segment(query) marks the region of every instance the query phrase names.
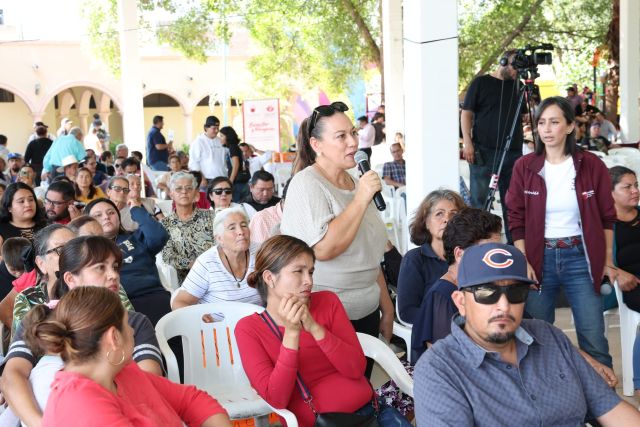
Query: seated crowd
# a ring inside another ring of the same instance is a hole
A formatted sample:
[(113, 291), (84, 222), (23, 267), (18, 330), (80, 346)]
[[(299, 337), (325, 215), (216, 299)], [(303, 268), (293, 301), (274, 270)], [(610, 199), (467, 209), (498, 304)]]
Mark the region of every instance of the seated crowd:
[[(236, 132), (210, 115), (188, 154), (178, 155), (162, 135), (163, 117), (156, 116), (147, 141), (147, 165), (142, 155), (120, 144), (113, 154), (106, 149), (105, 134), (94, 130), (85, 151), (81, 129), (71, 127), (54, 141), (48, 140), (45, 126), (40, 123), (29, 146), (32, 164), (23, 166), (21, 155), (11, 154), (10, 175), (0, 203), (0, 320), (5, 325), (7, 350), (1, 368), (0, 387), (7, 407), (0, 415), (0, 425), (176, 425), (231, 426), (224, 403), (193, 386), (177, 384), (163, 378), (165, 368), (154, 327), (165, 314), (191, 305), (232, 301), (263, 306), (265, 310), (240, 319), (233, 332), (244, 370), (254, 390), (272, 406), (292, 411), (301, 426), (314, 426), (330, 413), (344, 413), (362, 425), (410, 426), (415, 413), (416, 425), (576, 425), (591, 421), (607, 426), (640, 425), (640, 413), (614, 393), (617, 380), (607, 348), (583, 335), (577, 349), (546, 315), (544, 288), (555, 286), (532, 242), (531, 219), (516, 195), (509, 193), (509, 226), (517, 246), (502, 244), (503, 222), (498, 215), (468, 207), (458, 193), (440, 188), (424, 197), (410, 225), (411, 242), (419, 246), (402, 256), (388, 239), (386, 227), (371, 200), (385, 182), (397, 187), (405, 183), (401, 144), (391, 145), (395, 164), (385, 168), (382, 177), (370, 170), (357, 179), (352, 173), (360, 140), (343, 102), (315, 108), (299, 129), (294, 174), (277, 197), (274, 175), (262, 169), (269, 155), (240, 142)], [(596, 193), (599, 230), (612, 228), (612, 258), (587, 259), (582, 244), (556, 248), (591, 263), (591, 271), (604, 271), (618, 281), (628, 307), (640, 311), (640, 282), (638, 184), (634, 171), (618, 166), (605, 175), (586, 152), (567, 150), (567, 156), (579, 157), (600, 180)], [(410, 354), (415, 400), (404, 408), (370, 385), (373, 362), (365, 357), (357, 332), (392, 340), (394, 320), (412, 328)], [(574, 117), (560, 99), (545, 100), (535, 114), (540, 124), (557, 112), (567, 131), (561, 144), (575, 144)], [(512, 186), (522, 185), (522, 164), (546, 159), (559, 151), (538, 139), (540, 149), (516, 162)], [(156, 266), (159, 261), (177, 270), (174, 293), (166, 289)], [(182, 364), (181, 341), (170, 340), (171, 347)], [(640, 377), (640, 338), (636, 343), (636, 377)], [(587, 328), (586, 321), (576, 314), (576, 328)], [(588, 272), (589, 292), (600, 292), (593, 284)], [(539, 235), (543, 251), (549, 240)], [(398, 286), (395, 302), (390, 285)]]

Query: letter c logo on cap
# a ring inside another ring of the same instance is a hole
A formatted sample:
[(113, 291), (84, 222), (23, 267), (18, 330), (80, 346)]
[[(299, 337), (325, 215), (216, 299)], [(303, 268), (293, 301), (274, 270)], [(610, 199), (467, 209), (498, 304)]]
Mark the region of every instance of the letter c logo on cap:
[[(512, 258), (511, 259), (512, 255), (508, 250), (496, 248), (491, 250), (486, 253), (482, 259), (482, 261), (490, 267), (502, 269), (511, 266), (514, 262)], [(491, 258), (498, 254), (507, 257), (504, 261), (500, 262), (495, 261)]]

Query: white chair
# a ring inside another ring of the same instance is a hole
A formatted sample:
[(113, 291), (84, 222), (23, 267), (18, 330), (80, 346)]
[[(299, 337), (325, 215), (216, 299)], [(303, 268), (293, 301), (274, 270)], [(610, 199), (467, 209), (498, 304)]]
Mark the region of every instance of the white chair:
[(633, 347), (636, 337), (638, 324), (640, 323), (640, 313), (630, 309), (626, 305), (623, 300), (622, 293), (616, 280), (614, 284), (617, 299), (620, 318), (620, 330), (621, 344), (622, 362), (623, 394), (626, 396), (634, 396), (633, 373)]
[(413, 397), (413, 380), (406, 371), (404, 367), (392, 350), (387, 345), (377, 338), (363, 333), (357, 333), (359, 341), (365, 355), (375, 361), (389, 376), (403, 392), (412, 397)]
[(614, 156), (621, 155), (633, 157), (640, 158), (640, 150), (636, 148), (630, 147), (621, 147), (617, 148), (612, 148), (607, 151), (610, 156)]
[(164, 262), (162, 258), (162, 254), (161, 252), (156, 255), (156, 265), (162, 284), (164, 288), (171, 292), (172, 291), (179, 288), (180, 285), (176, 269), (172, 266)]
[(405, 343), (407, 350), (407, 361), (411, 362), (411, 343), (412, 325), (408, 323), (403, 322), (400, 317), (398, 309), (398, 298), (396, 295), (396, 302), (395, 306), (396, 312), (396, 319), (394, 319), (393, 328), (392, 334), (402, 339)]
[(607, 154), (603, 152), (599, 151), (588, 151), (591, 153), (602, 159), (606, 158), (607, 156)]
[[(289, 411), (273, 408), (253, 390), (244, 371), (234, 333), (235, 326), (241, 318), (263, 310), (260, 306), (236, 302), (198, 304), (171, 312), (160, 319), (156, 326), (156, 332), (159, 344), (167, 364), (168, 378), (176, 383), (180, 382), (178, 366), (175, 356), (168, 344), (168, 340), (177, 336), (182, 336), (184, 363), (184, 384), (192, 384), (212, 395), (227, 411), (231, 419), (255, 418), (260, 425), (268, 425), (268, 413), (275, 412), (285, 419), (289, 427), (297, 427), (296, 417)], [(215, 322), (207, 323), (202, 319), (205, 314), (211, 315)]]
[(173, 201), (171, 200), (165, 200), (157, 198), (154, 199), (154, 200), (157, 206), (161, 209), (162, 213), (166, 216), (168, 216), (172, 214), (172, 207)]
[(281, 164), (276, 168), (275, 175), (275, 181), (276, 191), (279, 196), (281, 196), (287, 181), (291, 176), (292, 171), (292, 167), (290, 164), (286, 165)]

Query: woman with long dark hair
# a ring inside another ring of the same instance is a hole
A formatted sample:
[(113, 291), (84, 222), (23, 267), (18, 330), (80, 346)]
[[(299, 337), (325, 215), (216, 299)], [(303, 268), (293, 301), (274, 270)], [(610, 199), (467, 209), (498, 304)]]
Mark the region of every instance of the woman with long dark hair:
[(26, 184), (19, 182), (8, 185), (5, 191), (0, 202), (0, 247), (5, 240), (11, 237), (21, 237), (33, 240), (34, 233), (46, 225), (44, 210), (41, 205), (37, 203), (37, 198), (32, 188)]
[(566, 99), (561, 97), (549, 97), (540, 104), (535, 118), (538, 131), (535, 152), (522, 157), (515, 163), (506, 201), (510, 228), (514, 243), (527, 257), (530, 278), (539, 280), (540, 292), (529, 292), (525, 310), (533, 317), (553, 323), (555, 319), (555, 301), (557, 293), (562, 286), (569, 301), (575, 322), (580, 348), (600, 362), (611, 367), (612, 361), (604, 331), (600, 287), (605, 275), (613, 282), (618, 275), (613, 260), (613, 227), (616, 220), (616, 213), (611, 193), (611, 181), (605, 164), (593, 154), (581, 151), (576, 147), (574, 109)]
[(227, 166), (229, 173), (229, 178), (233, 185), (233, 201), (240, 204), (249, 194), (249, 188), (248, 183), (251, 178), (248, 162), (244, 161), (242, 151), (239, 146), (240, 140), (238, 135), (234, 129), (228, 125), (219, 129), (219, 137), (221, 142), (229, 151), (229, 156), (227, 159)]

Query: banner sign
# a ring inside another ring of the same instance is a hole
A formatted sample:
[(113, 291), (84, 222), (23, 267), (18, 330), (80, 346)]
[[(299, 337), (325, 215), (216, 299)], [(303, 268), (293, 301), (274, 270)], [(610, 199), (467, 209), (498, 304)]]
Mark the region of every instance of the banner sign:
[(245, 100), (242, 105), (243, 109), (243, 125), (244, 133), (243, 138), (246, 143), (252, 145), (261, 150), (271, 150), (276, 152), (280, 151), (280, 122), (279, 99), (261, 99), (259, 100)]

